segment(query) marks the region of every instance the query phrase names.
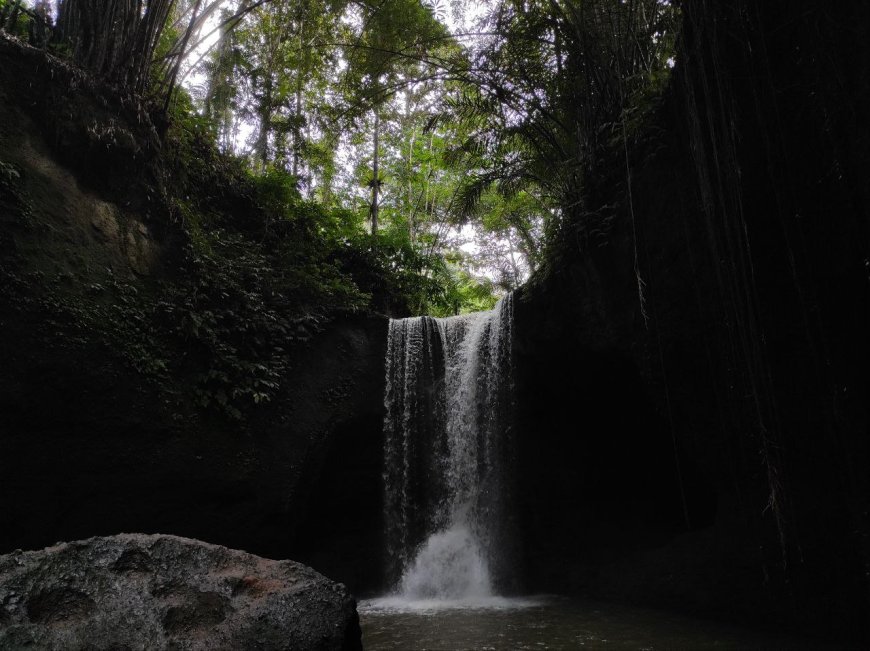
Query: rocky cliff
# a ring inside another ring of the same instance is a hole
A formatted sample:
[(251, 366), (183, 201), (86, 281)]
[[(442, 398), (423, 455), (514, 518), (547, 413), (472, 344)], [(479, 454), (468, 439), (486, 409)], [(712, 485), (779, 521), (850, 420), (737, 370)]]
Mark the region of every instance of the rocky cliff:
[(684, 25), (671, 88), (647, 129), (601, 168), (586, 190), (587, 203), (564, 229), (551, 266), (522, 291), (516, 306), (521, 443), (519, 480), (528, 581), (535, 590), (575, 589), (768, 621), (776, 619), (851, 636), (866, 635), (868, 544), (868, 335), (870, 325), (867, 175), (868, 52), (864, 32), (848, 26), (867, 25), (867, 9), (807, 1), (798, 3), (698, 2), (684, 3)]
[[(0, 35), (0, 414), (2, 505), (0, 517), (0, 551), (40, 548), (58, 541), (129, 531), (174, 533), (281, 559), (311, 552), (336, 532), (318, 525), (324, 518), (334, 523), (379, 517), (378, 475), (386, 318), (344, 311), (296, 320), (283, 316), (301, 308), (281, 304), (282, 295), (257, 313), (270, 330), (253, 329), (240, 305), (265, 298), (270, 279), (247, 272), (246, 286), (221, 285), (190, 265), (194, 219), (207, 212), (254, 224), (262, 212), (243, 184), (233, 187), (219, 160), (198, 154), (216, 176), (213, 185), (203, 182), (201, 196), (172, 197), (180, 175), (195, 176), (192, 167), (171, 173), (177, 164), (145, 112), (58, 60)], [(314, 510), (312, 501), (334, 468), (326, 459), (337, 448), (366, 449), (373, 479), (347, 487), (332, 484), (335, 502)], [(236, 352), (255, 341), (264, 359), (233, 357), (237, 382), (246, 383), (270, 399), (239, 413), (224, 387), (221, 351)], [(226, 313), (194, 302), (212, 289), (225, 296)], [(348, 583), (372, 578), (375, 567), (350, 564)], [(349, 536), (347, 543), (359, 551), (378, 542)], [(189, 305), (184, 313), (168, 313), (181, 303)], [(199, 285), (178, 290), (193, 277)], [(276, 358), (268, 346), (285, 349)]]

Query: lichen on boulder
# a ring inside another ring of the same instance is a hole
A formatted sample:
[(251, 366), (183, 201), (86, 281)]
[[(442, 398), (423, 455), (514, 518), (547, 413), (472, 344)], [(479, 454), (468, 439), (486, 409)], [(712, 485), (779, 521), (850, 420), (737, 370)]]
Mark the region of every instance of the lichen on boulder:
[(354, 599), (343, 585), (332, 582), (306, 566), (288, 560), (276, 561), (200, 541), (165, 535), (124, 534), (55, 545), (42, 551), (14, 552), (0, 557), (0, 648), (79, 649), (162, 649), (185, 650), (237, 649), (350, 650), (361, 649), (359, 624)]

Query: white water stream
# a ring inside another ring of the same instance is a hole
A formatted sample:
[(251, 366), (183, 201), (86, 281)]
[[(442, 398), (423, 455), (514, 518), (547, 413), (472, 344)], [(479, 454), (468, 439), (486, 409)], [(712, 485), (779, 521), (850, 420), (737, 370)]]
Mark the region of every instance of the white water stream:
[(385, 470), (384, 474), (387, 544), (394, 586), (392, 593), (369, 605), (408, 608), (503, 606), (509, 601), (497, 596), (494, 587), (507, 569), (507, 467), (510, 457), (509, 432), (512, 398), (512, 297), (508, 295), (491, 311), (446, 318), (420, 317), (390, 321), (386, 367)]

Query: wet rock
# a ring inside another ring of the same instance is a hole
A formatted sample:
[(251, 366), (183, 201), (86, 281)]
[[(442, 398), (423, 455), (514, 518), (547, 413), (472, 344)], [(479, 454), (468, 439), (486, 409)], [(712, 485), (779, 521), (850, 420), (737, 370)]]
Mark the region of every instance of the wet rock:
[(164, 535), (124, 534), (56, 545), (40, 551), (14, 552), (0, 557), (0, 648), (79, 649), (170, 649), (177, 650), (238, 649), (361, 650), (359, 625), (354, 600), (343, 585), (332, 582), (306, 566), (290, 561), (275, 561), (199, 541)]

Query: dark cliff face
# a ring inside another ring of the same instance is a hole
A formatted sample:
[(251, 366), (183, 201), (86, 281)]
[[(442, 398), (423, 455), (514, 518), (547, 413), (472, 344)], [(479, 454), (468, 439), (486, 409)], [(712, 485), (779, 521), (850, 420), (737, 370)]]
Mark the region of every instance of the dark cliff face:
[[(0, 402), (3, 430), (3, 501), (0, 549), (38, 549), (53, 542), (128, 531), (171, 533), (243, 549), (272, 558), (291, 558), (326, 534), (310, 525), (309, 505), (316, 499), (312, 489), (330, 469), (325, 461), (335, 446), (362, 447), (380, 452), (385, 320), (363, 318), (335, 324), (313, 340), (301, 357), (276, 406), (244, 429), (219, 419), (194, 426), (174, 424), (169, 409), (136, 384), (136, 378), (111, 363), (99, 348), (83, 349), (79, 355), (40, 346), (19, 332), (18, 345), (32, 352), (5, 357), (3, 390)], [(351, 496), (360, 496), (357, 486), (342, 486)], [(378, 513), (377, 497), (367, 496)]]
[[(627, 206), (625, 166), (588, 189), (590, 212), (613, 215), (609, 227), (591, 221), (564, 236), (555, 265), (522, 292), (517, 307), (521, 509), (528, 579), (533, 588), (582, 590), (768, 620), (777, 619), (855, 637), (866, 636), (868, 540), (868, 335), (870, 331), (867, 190), (868, 88), (867, 9), (816, 3), (697, 2), (684, 3), (685, 25), (672, 88), (645, 139), (629, 143), (634, 212)], [(637, 273), (641, 276), (645, 316), (641, 312)]]
[[(60, 61), (0, 34), (0, 488), (0, 552), (39, 548), (55, 542), (123, 532), (167, 533), (196, 538), (274, 558), (300, 557), (331, 535), (316, 523), (316, 514), (327, 507), (318, 488), (340, 462), (331, 460), (338, 450), (364, 450), (371, 462), (371, 480), (379, 484), (386, 318), (344, 313), (321, 319), (315, 328), (295, 327), (275, 344), (292, 351), (278, 391), (268, 404), (251, 405), (235, 420), (217, 409), (197, 407), (191, 399), (197, 373), (208, 373), (194, 339), (153, 337), (139, 325), (162, 317), (142, 304), (173, 300), (164, 293), (173, 281), (190, 273), (181, 221), (170, 212), (154, 176), (168, 175), (172, 164), (142, 108)], [(203, 188), (203, 200), (245, 224), (258, 216), (259, 206), (227, 177), (227, 184)], [(379, 493), (340, 483), (336, 499), (363, 505), (361, 517), (379, 513)], [(231, 326), (242, 339), (259, 337), (240, 316)], [(328, 557), (320, 559), (324, 570), (352, 584), (359, 579), (336, 572)], [(357, 540), (351, 531), (347, 538), (362, 551), (379, 541)]]

